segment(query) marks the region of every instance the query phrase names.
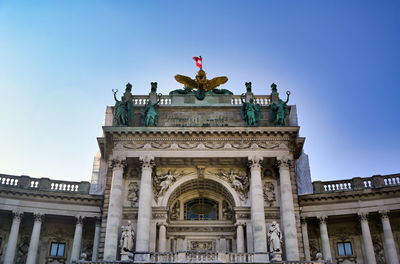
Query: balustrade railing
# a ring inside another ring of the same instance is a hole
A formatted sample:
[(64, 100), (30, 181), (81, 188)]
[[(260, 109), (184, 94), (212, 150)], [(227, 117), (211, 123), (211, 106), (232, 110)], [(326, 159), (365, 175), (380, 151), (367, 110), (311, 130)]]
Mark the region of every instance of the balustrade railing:
[[(269, 95), (254, 95), (253, 100), (254, 98), (254, 103), (256, 103), (262, 105), (268, 105), (271, 103)], [(232, 95), (231, 105), (242, 105), (241, 96), (239, 95)]]
[[(149, 97), (148, 95), (134, 95), (132, 101), (133, 104), (139, 106), (143, 106), (148, 103)], [(264, 106), (270, 104), (270, 96), (268, 95), (254, 95), (254, 102)], [(163, 95), (160, 99), (160, 105), (171, 105), (172, 103), (172, 99), (170, 95)], [(241, 95), (232, 95), (231, 104), (234, 105), (242, 105), (241, 99)]]
[(313, 182), (314, 193), (324, 193), (341, 192), (355, 190), (361, 190), (381, 188), (395, 186), (400, 186), (400, 174), (394, 174), (390, 175), (377, 175), (370, 177), (366, 178), (362, 178), (358, 177), (347, 180), (325, 181), (327, 182), (317, 181)]
[(81, 182), (64, 181), (56, 180), (52, 180), (48, 178), (34, 178), (27, 176), (18, 176), (6, 175), (0, 174), (0, 187), (15, 188), (34, 190), (57, 192), (75, 193), (84, 194), (89, 194), (90, 184), (91, 183), (83, 181)]
[[(254, 257), (254, 253), (236, 253), (228, 252), (228, 253), (209, 251), (182, 251), (180, 252), (152, 252), (148, 253), (142, 252), (141, 254), (147, 255), (149, 256), (148, 260), (142, 260), (138, 263), (255, 263)], [(95, 261), (79, 260), (72, 263), (93, 264), (107, 264), (130, 263), (134, 263), (135, 254), (132, 254), (130, 260), (118, 261)], [(327, 262), (320, 260), (314, 261), (270, 261), (270, 263), (301, 264), (323, 264)]]

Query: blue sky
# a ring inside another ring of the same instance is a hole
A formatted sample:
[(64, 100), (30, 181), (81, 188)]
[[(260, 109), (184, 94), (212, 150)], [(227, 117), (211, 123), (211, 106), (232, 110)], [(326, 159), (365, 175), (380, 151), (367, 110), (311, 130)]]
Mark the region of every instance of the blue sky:
[(152, 80), (158, 82), (159, 91), (165, 94), (181, 86), (172, 78), (177, 73), (192, 76), (197, 71), (192, 56), (203, 55), (204, 67), (209, 77), (225, 75), (230, 79), (224, 87), (240, 95), (244, 90), (244, 82), (252, 81), (255, 94), (268, 94), (270, 83), (275, 82), (282, 94), (288, 89), (292, 92), (290, 103), (297, 105), (302, 137), (306, 137), (305, 150), (309, 155), (313, 180), (331, 180), (400, 172), (400, 119), (399, 115), (400, 51), (400, 1), (144, 1), (13, 1), (1, 0), (0, 8), (0, 173), (79, 181), (90, 179), (93, 157), (97, 150), (96, 137), (100, 136), (104, 118), (105, 106), (114, 104), (111, 89), (122, 90), (128, 81), (133, 83), (133, 94), (148, 94)]

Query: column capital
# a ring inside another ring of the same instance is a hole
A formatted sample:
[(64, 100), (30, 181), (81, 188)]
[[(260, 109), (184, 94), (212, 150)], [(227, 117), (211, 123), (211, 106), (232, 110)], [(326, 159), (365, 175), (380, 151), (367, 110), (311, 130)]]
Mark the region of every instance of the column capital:
[(24, 215), (24, 213), (23, 212), (19, 210), (16, 210), (12, 212), (13, 216), (13, 220), (21, 221)]
[(147, 169), (152, 169), (154, 165), (154, 156), (140, 156), (139, 159), (142, 165), (142, 169), (149, 168)]
[(382, 220), (386, 220), (387, 219), (388, 221), (389, 217), (390, 210), (380, 210), (379, 213), (381, 217)]
[(126, 161), (126, 157), (119, 156), (114, 158), (110, 161), (110, 166), (115, 169), (123, 169), (125, 168), (127, 164)]
[(167, 227), (168, 227), (168, 224), (164, 222), (157, 222), (157, 224), (156, 225), (160, 227), (162, 226)]
[(322, 215), (317, 217), (320, 222), (320, 224), (326, 224), (328, 217), (327, 215)]
[(94, 217), (95, 222), (95, 226), (101, 226), (101, 217)]
[(306, 224), (307, 226), (308, 217), (306, 216), (301, 216), (300, 218), (301, 224)]
[(44, 219), (44, 214), (40, 213), (34, 213), (33, 218), (34, 216), (34, 222), (38, 222), (42, 223)]
[(263, 161), (263, 157), (261, 156), (249, 156), (248, 159), (248, 163), (250, 168), (261, 168), (261, 162)]
[(368, 221), (368, 212), (358, 212), (359, 220), (362, 221)]
[(242, 226), (244, 226), (242, 227), (246, 226), (246, 223), (244, 222), (236, 222), (235, 225), (235, 227)]
[(292, 159), (288, 156), (283, 156), (281, 157), (277, 157), (277, 159), (276, 164), (279, 169), (289, 169), (293, 164), (293, 163)]
[(83, 216), (77, 216), (76, 215), (75, 220), (76, 225), (80, 224), (81, 226), (83, 223), (83, 221), (85, 217)]

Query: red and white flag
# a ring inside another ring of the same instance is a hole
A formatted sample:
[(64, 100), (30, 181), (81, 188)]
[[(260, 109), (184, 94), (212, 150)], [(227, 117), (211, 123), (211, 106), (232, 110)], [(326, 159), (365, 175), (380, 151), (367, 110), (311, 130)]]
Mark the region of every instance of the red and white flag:
[(196, 66), (200, 68), (201, 70), (202, 68), (202, 57), (200, 56), (198, 57), (192, 57), (194, 58), (192, 59), (196, 61)]

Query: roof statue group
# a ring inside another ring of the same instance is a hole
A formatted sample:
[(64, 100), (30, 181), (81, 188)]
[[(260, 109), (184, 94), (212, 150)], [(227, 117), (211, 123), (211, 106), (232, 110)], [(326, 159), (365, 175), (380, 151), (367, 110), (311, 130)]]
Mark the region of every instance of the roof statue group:
[[(232, 92), (226, 89), (217, 89), (218, 86), (227, 82), (228, 78), (226, 76), (218, 77), (208, 80), (206, 77), (206, 73), (202, 68), (202, 57), (194, 57), (197, 65), (200, 69), (197, 73), (195, 79), (182, 75), (175, 75), (175, 80), (185, 85), (184, 88), (171, 91), (169, 94), (174, 95), (178, 94), (183, 95), (193, 95), (199, 100), (203, 100), (208, 94), (221, 95), (233, 95)], [(116, 95), (119, 90), (113, 91), (115, 102), (113, 124), (115, 126), (134, 126), (134, 99), (131, 91), (133, 86), (128, 82), (124, 94), (119, 101)], [(262, 109), (261, 105), (255, 102), (252, 90), (252, 86), (251, 82), (245, 82), (246, 93), (242, 94), (240, 98), (242, 103), (241, 114), (242, 119), (246, 122), (248, 126), (258, 126), (262, 115)], [(277, 85), (273, 83), (271, 86), (270, 105), (270, 119), (275, 126), (285, 126), (288, 112), (288, 108), (287, 104), (289, 100), (290, 92), (286, 91), (287, 97), (286, 101), (281, 100), (277, 91)], [(158, 117), (159, 105), (161, 100), (162, 94), (157, 94), (157, 82), (151, 82), (151, 91), (149, 94), (149, 98), (146, 103), (141, 112), (143, 120), (144, 126), (149, 127), (153, 127), (158, 125)]]

